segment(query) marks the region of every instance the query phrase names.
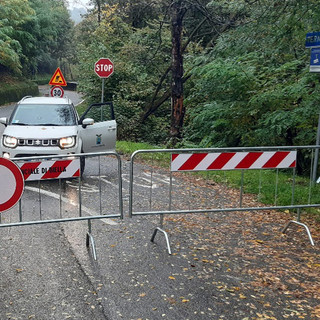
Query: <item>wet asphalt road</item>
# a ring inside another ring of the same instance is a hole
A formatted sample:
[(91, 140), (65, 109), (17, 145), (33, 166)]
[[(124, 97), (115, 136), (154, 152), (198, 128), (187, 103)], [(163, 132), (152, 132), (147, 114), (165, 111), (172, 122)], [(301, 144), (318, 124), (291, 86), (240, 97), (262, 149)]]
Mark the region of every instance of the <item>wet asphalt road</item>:
[[(280, 266), (288, 264), (289, 260), (285, 254), (298, 242), (298, 250), (305, 249), (304, 256), (313, 257), (319, 253), (319, 249), (309, 250), (308, 241), (302, 234), (290, 238), (277, 236), (288, 216), (275, 219), (271, 216), (267, 223), (262, 223), (265, 213), (257, 213), (257, 224), (253, 214), (246, 217), (238, 213), (166, 216), (164, 228), (168, 231), (173, 255), (168, 255), (165, 239), (162, 234), (158, 233), (153, 244), (150, 240), (152, 233), (159, 224), (159, 216), (140, 216), (128, 217), (129, 183), (129, 159), (122, 156), (124, 220), (107, 218), (107, 214), (119, 213), (118, 164), (114, 156), (86, 159), (86, 167), (81, 183), (82, 216), (104, 214), (106, 218), (92, 221), (92, 232), (98, 260), (94, 261), (92, 247), (86, 248), (87, 221), (5, 228), (0, 229), (1, 247), (0, 267), (1, 279), (0, 319), (96, 319), (100, 320), (133, 319), (229, 320), (286, 319), (317, 319), (311, 315), (318, 304), (318, 299), (301, 298), (297, 303), (297, 298), (288, 291), (263, 283), (259, 287), (255, 275), (270, 261), (281, 253), (282, 263), (272, 265), (266, 274), (258, 277), (271, 283), (272, 275), (280, 277)], [(73, 179), (61, 182), (55, 181), (41, 182), (39, 191), (39, 182), (27, 182), (22, 201), (23, 221), (79, 217), (79, 180)], [(135, 211), (167, 209), (169, 204), (169, 176), (167, 170), (138, 162), (135, 166), (135, 177), (133, 207)], [(183, 178), (173, 177), (172, 209), (201, 208), (209, 206), (223, 207), (226, 202), (237, 201), (234, 193), (212, 183), (199, 181), (193, 177)], [(19, 221), (18, 208), (15, 208), (1, 215), (2, 224)], [(294, 264), (298, 271), (303, 266), (297, 258)], [(276, 248), (270, 243), (262, 245), (273, 237), (276, 241)], [(302, 276), (296, 275), (294, 279), (301, 282)]]

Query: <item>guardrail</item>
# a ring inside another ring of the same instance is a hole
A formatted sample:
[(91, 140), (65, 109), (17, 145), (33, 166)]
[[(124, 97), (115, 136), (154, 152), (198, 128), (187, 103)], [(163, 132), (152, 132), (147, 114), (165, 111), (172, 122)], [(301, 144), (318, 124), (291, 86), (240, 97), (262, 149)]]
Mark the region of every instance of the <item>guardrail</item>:
[[(163, 229), (163, 219), (165, 215), (195, 213), (199, 214), (237, 211), (241, 212), (248, 211), (275, 210), (297, 210), (297, 219), (290, 221), (281, 231), (285, 233), (291, 224), (296, 224), (305, 228), (312, 246), (314, 243), (309, 228), (300, 221), (301, 210), (305, 208), (320, 208), (320, 200), (317, 196), (319, 190), (312, 181), (314, 165), (314, 153), (318, 146), (300, 146), (298, 147), (269, 147), (235, 148), (185, 149), (166, 149), (138, 150), (132, 154), (130, 166), (129, 216), (160, 215), (160, 226), (155, 229), (151, 238), (153, 242), (158, 231), (165, 235), (169, 255), (171, 251), (168, 235)], [(215, 180), (214, 176), (209, 175), (209, 171), (224, 172), (230, 170), (238, 170), (240, 183), (238, 200), (231, 201), (225, 198), (224, 190), (220, 190), (216, 188), (210, 188), (207, 184), (203, 187), (192, 187), (188, 180), (190, 176), (194, 177), (193, 171), (207, 171), (205, 178), (209, 182)], [(145, 192), (137, 194), (134, 187), (137, 179), (144, 179), (135, 173), (136, 158), (149, 155), (150, 161), (158, 154), (165, 154), (165, 163), (160, 170), (151, 165), (150, 171), (140, 173), (140, 175), (147, 175), (150, 180), (149, 193)], [(305, 153), (303, 158), (309, 161), (310, 180), (308, 184), (308, 193), (301, 198), (296, 197), (300, 187), (296, 182), (297, 176), (296, 164), (301, 153)], [(255, 205), (246, 201), (244, 190), (247, 186), (245, 177), (253, 168), (256, 175), (259, 175), (259, 183)], [(259, 202), (261, 191), (266, 183), (269, 187), (273, 182), (274, 194), (274, 203), (269, 205), (263, 205)], [(281, 172), (285, 172), (289, 184), (283, 189), (279, 184), (279, 176)], [(290, 194), (290, 201), (286, 203), (280, 203), (283, 193)], [(162, 188), (153, 188), (159, 181), (159, 173), (162, 178)], [(183, 193), (188, 200), (184, 201), (179, 200), (179, 195)], [(199, 196), (200, 192), (206, 193), (206, 200)], [(181, 178), (179, 184), (175, 183), (177, 177)], [(268, 178), (264, 176), (268, 170)]]
[[(88, 220), (88, 229), (86, 241), (87, 246), (91, 244), (95, 261), (96, 259), (96, 253), (94, 240), (92, 233), (91, 220), (104, 219), (123, 218), (122, 174), (121, 159), (117, 152), (104, 152), (98, 153), (77, 154), (68, 156), (47, 156), (13, 159), (19, 166), (24, 175), (25, 181), (25, 190), (19, 202), (17, 211), (16, 207), (0, 214), (0, 228), (31, 225), (80, 221)], [(111, 157), (116, 158), (116, 167), (111, 170), (107, 162), (102, 160)], [(111, 183), (116, 187), (111, 190), (101, 185)], [(81, 175), (81, 171), (86, 162), (85, 175)], [(90, 187), (88, 185), (88, 180), (93, 181)], [(28, 201), (28, 209), (23, 205)], [(30, 204), (32, 201), (32, 210), (30, 210)], [(109, 203), (111, 198), (114, 203)], [(58, 187), (59, 192), (54, 191)], [(36, 197), (30, 196), (35, 193)]]

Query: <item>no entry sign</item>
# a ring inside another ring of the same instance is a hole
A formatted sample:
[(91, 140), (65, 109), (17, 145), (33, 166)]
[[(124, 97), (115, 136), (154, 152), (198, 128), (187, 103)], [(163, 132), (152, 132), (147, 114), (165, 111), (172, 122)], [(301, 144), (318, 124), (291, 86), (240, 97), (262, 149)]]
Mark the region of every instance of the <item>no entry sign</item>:
[(113, 71), (114, 71), (114, 67), (113, 63), (110, 59), (106, 58), (100, 58), (95, 64), (95, 73), (101, 78), (107, 78), (112, 75)]
[(16, 164), (9, 160), (4, 158), (0, 158), (0, 190), (1, 188), (0, 195), (0, 212), (8, 210), (14, 206), (20, 199), (23, 193), (24, 187), (24, 179), (22, 173), (20, 169)]

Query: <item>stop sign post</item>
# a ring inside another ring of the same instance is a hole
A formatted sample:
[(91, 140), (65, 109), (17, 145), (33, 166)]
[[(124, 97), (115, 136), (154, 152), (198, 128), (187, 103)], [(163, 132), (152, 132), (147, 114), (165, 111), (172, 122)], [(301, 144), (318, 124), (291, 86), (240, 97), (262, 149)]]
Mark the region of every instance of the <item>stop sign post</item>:
[(111, 76), (112, 75), (114, 71), (114, 67), (113, 63), (110, 59), (106, 58), (100, 58), (95, 64), (94, 69), (95, 73), (101, 78), (102, 78), (102, 90), (101, 103), (103, 103), (104, 97), (104, 90), (105, 78), (107, 78)]

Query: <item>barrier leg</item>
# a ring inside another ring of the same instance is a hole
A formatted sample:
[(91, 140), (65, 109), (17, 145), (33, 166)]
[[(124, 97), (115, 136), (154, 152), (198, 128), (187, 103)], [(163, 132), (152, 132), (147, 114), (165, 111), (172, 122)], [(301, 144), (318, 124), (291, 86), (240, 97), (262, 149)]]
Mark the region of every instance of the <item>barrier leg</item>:
[(300, 222), (300, 208), (298, 208), (298, 215), (297, 220), (293, 220), (289, 221), (289, 223), (282, 229), (282, 233), (285, 233), (291, 224), (296, 224), (305, 228), (306, 231), (310, 241), (311, 245), (313, 246), (315, 245), (310, 231), (307, 225), (303, 223)]
[(154, 231), (153, 236), (152, 234), (151, 242), (154, 242), (154, 239), (158, 231), (162, 232), (164, 234), (166, 241), (167, 245), (167, 249), (170, 256), (171, 254), (171, 249), (169, 239), (167, 232), (162, 229), (159, 227), (157, 227)]
[(161, 215), (160, 218), (160, 223), (161, 227), (158, 227), (155, 229), (151, 238), (151, 242), (154, 242), (155, 237), (158, 231), (159, 231), (164, 234), (166, 240), (167, 248), (169, 254), (170, 256), (172, 252), (171, 251), (170, 243), (168, 235), (166, 231), (162, 229), (163, 227), (163, 215)]
[(88, 220), (88, 231), (86, 237), (86, 246), (89, 248), (90, 243), (91, 245), (93, 257), (96, 262), (97, 258), (95, 246), (95, 243), (94, 238), (91, 233), (91, 220)]

